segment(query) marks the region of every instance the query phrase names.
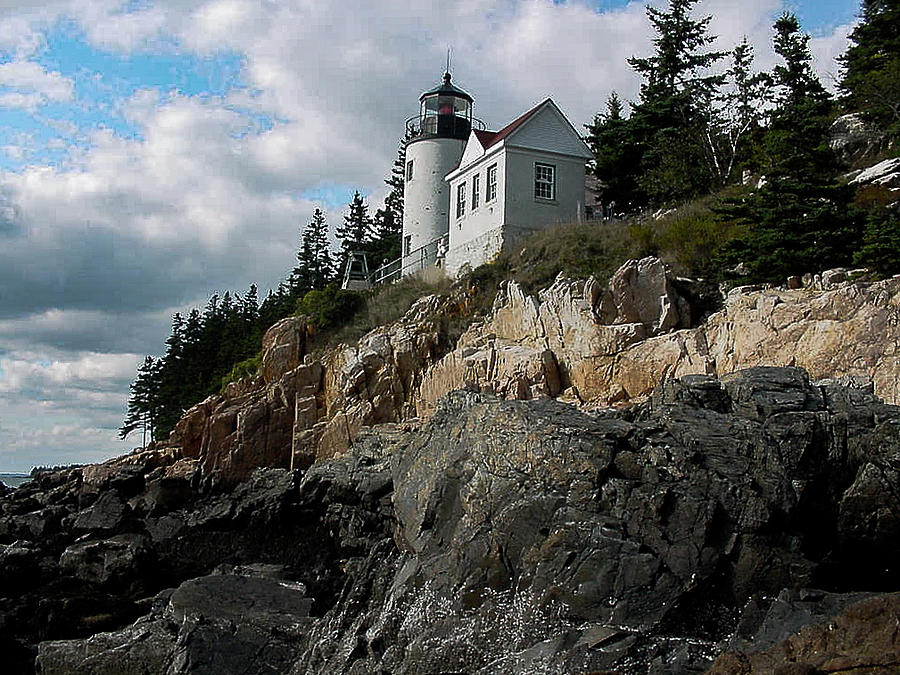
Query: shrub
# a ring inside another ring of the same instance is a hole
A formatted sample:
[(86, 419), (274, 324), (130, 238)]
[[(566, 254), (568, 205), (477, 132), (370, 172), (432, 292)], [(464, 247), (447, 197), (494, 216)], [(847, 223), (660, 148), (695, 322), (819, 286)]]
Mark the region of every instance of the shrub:
[(417, 299), (430, 294), (447, 292), (451, 288), (451, 283), (441, 270), (434, 269), (404, 278), (396, 282), (377, 286), (370, 291), (354, 293), (357, 297), (357, 303), (343, 321), (319, 332), (316, 348), (323, 349), (341, 342), (350, 343), (378, 326), (385, 325), (402, 317)]
[(721, 277), (718, 256), (719, 250), (743, 231), (742, 227), (725, 221), (711, 209), (708, 199), (694, 202), (685, 205), (660, 220), (656, 235), (660, 255), (674, 266), (680, 272), (689, 276), (700, 277)]
[(363, 297), (359, 292), (340, 289), (333, 285), (320, 290), (312, 290), (306, 293), (297, 303), (295, 314), (307, 316), (310, 324), (320, 331), (328, 331), (333, 330), (349, 322), (363, 304)]
[(246, 378), (255, 376), (259, 371), (261, 365), (262, 353), (261, 351), (255, 355), (233, 365), (230, 371), (221, 378), (221, 384), (220, 391), (223, 391), (228, 384)]

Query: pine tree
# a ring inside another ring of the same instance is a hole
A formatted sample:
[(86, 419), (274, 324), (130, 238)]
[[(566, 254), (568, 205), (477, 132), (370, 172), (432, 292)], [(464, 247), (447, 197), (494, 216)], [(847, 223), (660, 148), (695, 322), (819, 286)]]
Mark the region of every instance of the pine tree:
[(768, 160), (766, 174), (770, 182), (784, 180), (813, 184), (822, 182), (823, 177), (830, 177), (836, 166), (828, 144), (831, 118), (831, 99), (812, 69), (812, 58), (808, 45), (810, 37), (801, 32), (799, 22), (794, 14), (784, 13), (775, 23), (774, 49), (784, 62), (775, 66), (772, 76), (775, 92), (775, 106), (766, 140)]
[(385, 199), (383, 207), (377, 210), (374, 217), (374, 236), (370, 247), (372, 262), (376, 267), (386, 262), (390, 262), (399, 258), (401, 254), (401, 245), (404, 202), (404, 192), (406, 173), (406, 148), (412, 135), (408, 130), (406, 135), (400, 142), (397, 156), (393, 162), (390, 177), (384, 181), (391, 189)]
[(255, 323), (258, 317), (259, 311), (258, 288), (256, 284), (251, 284), (247, 292), (243, 297), (241, 301), (241, 311), (244, 321), (251, 324)]
[(317, 208), (301, 235), (300, 246), (296, 255), (298, 263), (291, 275), (290, 283), (293, 290), (298, 294), (304, 291), (323, 288), (334, 279), (335, 274), (333, 261), (328, 242), (328, 228), (324, 213)]
[(142, 446), (146, 446), (147, 440), (157, 440), (160, 404), (159, 397), (161, 382), (161, 362), (148, 355), (138, 369), (136, 378), (130, 387), (131, 394), (127, 404), (127, 413), (122, 426), (119, 430), (119, 436), (123, 440), (135, 430), (142, 430)]
[(699, 20), (690, 18), (690, 11), (698, 0), (670, 0), (666, 11), (648, 7), (647, 15), (657, 35), (653, 41), (656, 50), (653, 56), (646, 58), (631, 57), (628, 64), (643, 77), (639, 103), (633, 107), (632, 120), (642, 151), (641, 162), (636, 174), (638, 183), (650, 201), (660, 203), (695, 195), (706, 190), (712, 182), (714, 173), (704, 154), (704, 140), (710, 107), (724, 76), (708, 72), (726, 53), (705, 50), (716, 39), (708, 33), (709, 16)]
[(632, 206), (643, 202), (644, 198), (637, 182), (637, 169), (641, 160), (641, 151), (634, 123), (623, 116), (624, 106), (617, 93), (613, 91), (608, 98), (606, 104), (606, 112), (595, 116), (592, 124), (586, 126), (588, 133), (585, 139), (594, 156), (593, 173), (602, 184), (602, 197), (604, 210), (616, 213), (628, 213)]
[(412, 137), (412, 132), (407, 130), (406, 134), (399, 144), (398, 153), (393, 163), (390, 177), (384, 181), (391, 189), (384, 202), (384, 210), (392, 213), (394, 222), (402, 223), (404, 207), (404, 193), (406, 173), (406, 151), (408, 144)]
[(795, 16), (786, 12), (775, 23), (774, 48), (782, 60), (772, 72), (776, 104), (764, 141), (764, 163), (765, 183), (761, 188), (739, 202), (730, 204), (722, 210), (748, 229), (747, 237), (732, 244), (726, 254), (726, 260), (747, 262), (753, 280), (781, 281), (788, 275), (804, 273), (851, 262), (852, 252), (858, 247), (859, 227), (849, 206), (849, 191), (833, 182), (836, 166), (829, 146), (830, 99), (812, 69), (807, 35), (803, 34)]
[(839, 86), (842, 96), (842, 104), (846, 110), (863, 112), (876, 121), (894, 126), (895, 134), (900, 126), (900, 28), (900, 0), (863, 0), (860, 21), (850, 34), (851, 45), (841, 59), (844, 67), (844, 74)]
[(344, 223), (337, 229), (336, 235), (342, 247), (341, 268), (345, 264), (351, 252), (367, 250), (372, 236), (372, 220), (368, 213), (368, 207), (363, 198), (356, 190), (349, 205), (349, 212), (344, 218)]

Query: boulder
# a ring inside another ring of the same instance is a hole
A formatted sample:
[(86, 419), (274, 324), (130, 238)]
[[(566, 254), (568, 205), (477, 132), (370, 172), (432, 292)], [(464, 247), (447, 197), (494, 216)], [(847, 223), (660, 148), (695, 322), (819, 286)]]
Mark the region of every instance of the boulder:
[(264, 381), (268, 384), (276, 382), (285, 374), (301, 365), (306, 352), (306, 346), (310, 328), (304, 317), (288, 317), (279, 321), (267, 330), (262, 340), (262, 374)]
[(308, 619), (311, 601), (305, 597), (302, 586), (284, 580), (236, 574), (206, 576), (190, 580), (156, 597), (151, 614), (121, 631), (96, 635), (88, 640), (70, 640), (41, 643), (37, 658), (37, 667), (42, 674), (81, 672), (115, 675), (135, 673), (205, 673), (210, 675), (222, 673), (274, 674), (286, 672), (295, 659), (297, 646)]
[(175, 462), (177, 458), (176, 453), (171, 447), (155, 447), (138, 451), (97, 464), (85, 466), (80, 470), (82, 475), (80, 486), (82, 493), (100, 493), (110, 488), (118, 490), (122, 496), (129, 497), (138, 493), (143, 487), (143, 475), (154, 469), (167, 466)]
[[(422, 380), (417, 403), (417, 416), (429, 416), (439, 399), (453, 389), (463, 387), (470, 391), (493, 393), (505, 398), (528, 399), (537, 396), (555, 396), (568, 389), (580, 400), (601, 398), (607, 401), (615, 401), (626, 392), (615, 373), (615, 357), (629, 347), (654, 335), (690, 325), (690, 305), (677, 291), (673, 280), (662, 262), (655, 258), (629, 261), (619, 268), (605, 291), (594, 278), (579, 282), (560, 277), (535, 297), (526, 295), (514, 281), (503, 284), (488, 318), (472, 325), (460, 338), (455, 349), (427, 371)], [(654, 378), (649, 385), (650, 390), (659, 380)]]
[(830, 132), (830, 147), (838, 156), (842, 164), (852, 164), (856, 160), (871, 156), (879, 151), (885, 142), (884, 135), (876, 127), (866, 122), (860, 113), (850, 113), (838, 117), (832, 124)]
[(148, 539), (143, 535), (128, 533), (119, 535), (103, 540), (91, 540), (74, 543), (60, 555), (59, 564), (62, 571), (84, 581), (101, 585), (128, 583), (141, 577), (151, 558)]
[[(430, 418), (356, 428), (352, 445), (299, 471), (259, 469), (231, 488), (198, 477), (199, 460), (184, 459), (148, 472), (121, 534), (61, 527), (49, 537), (12, 544), (0, 558), (7, 596), (0, 605), (0, 629), (23, 644), (12, 650), (21, 656), (40, 635), (40, 672), (194, 672), (393, 673), (702, 672), (724, 651), (732, 663), (774, 673), (796, 652), (811, 669), (855, 667), (878, 650), (891, 655), (890, 607), (865, 612), (872, 634), (848, 622), (842, 642), (814, 629), (867, 597), (850, 591), (891, 592), (897, 579), (897, 486), (900, 410), (879, 400), (865, 378), (848, 377), (816, 382), (798, 368), (755, 367), (722, 379), (696, 373), (663, 382), (644, 403), (620, 409), (577, 407), (547, 398), (503, 399), (483, 392), (457, 391), (442, 399)], [(75, 476), (0, 499), (5, 520), (42, 512), (54, 493), (73, 503)], [(165, 504), (148, 497), (163, 478), (191, 487), (190, 497)], [(391, 361), (371, 342), (377, 357), (363, 354), (359, 362), (376, 374)], [(105, 511), (119, 491), (110, 486), (87, 510)], [(374, 412), (371, 399), (351, 398), (359, 419)], [(822, 648), (841, 658), (822, 661)], [(871, 662), (889, 670), (890, 660)]]
[(111, 532), (118, 530), (130, 513), (130, 508), (126, 505), (115, 490), (109, 490), (102, 493), (99, 499), (90, 507), (78, 513), (74, 520), (73, 527), (81, 532), (88, 531)]
[[(758, 368), (741, 372), (721, 381), (699, 374), (665, 382), (646, 403), (623, 411), (605, 410), (590, 414), (551, 400), (515, 401), (469, 392), (453, 392), (441, 402), (421, 432), (383, 438), (364, 431), (346, 457), (313, 465), (300, 491), (336, 505), (329, 528), (355, 553), (360, 541), (369, 541), (369, 556), (347, 567), (351, 581), (321, 624), (315, 624), (293, 673), (396, 672), (702, 672), (725, 643), (736, 653), (752, 642), (763, 649), (861, 598), (805, 590), (814, 578), (832, 585), (889, 585), (895, 577), (893, 567), (878, 577), (859, 567), (858, 541), (877, 542), (865, 555), (882, 562), (896, 559), (898, 537), (889, 535), (884, 517), (862, 520), (850, 539), (837, 538), (843, 504), (855, 499), (869, 462), (893, 455), (900, 441), (884, 431), (883, 425), (898, 425), (900, 410), (873, 400), (863, 388), (842, 397), (839, 383), (816, 385), (798, 368)], [(386, 447), (389, 443), (393, 543), (378, 543), (374, 522), (359, 531), (365, 520), (352, 504), (363, 503), (360, 476), (368, 465), (382, 476)], [(885, 499), (884, 516), (892, 509), (892, 484), (864, 483)], [(890, 638), (882, 633), (868, 649), (883, 648)]]
[(667, 268), (658, 258), (648, 257), (640, 260), (632, 260), (625, 263), (615, 272), (610, 280), (607, 292), (603, 294), (598, 311), (602, 322), (607, 324), (628, 323), (639, 323), (648, 327), (652, 333), (690, 325), (690, 308), (674, 289)]
[(850, 182), (851, 185), (873, 184), (895, 189), (900, 189), (900, 158), (897, 157), (884, 160), (858, 173)]

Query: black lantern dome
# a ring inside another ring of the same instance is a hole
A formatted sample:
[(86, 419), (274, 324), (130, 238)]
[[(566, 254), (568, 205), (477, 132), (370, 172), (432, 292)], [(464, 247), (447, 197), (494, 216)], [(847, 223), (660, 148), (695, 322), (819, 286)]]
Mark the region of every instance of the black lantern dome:
[(420, 95), (420, 115), (407, 122), (416, 137), (426, 137), (452, 138), (466, 140), (475, 123), (476, 128), (483, 128), (483, 124), (472, 117), (473, 99), (469, 94), (452, 84), (451, 76), (448, 71), (443, 77), (441, 85)]

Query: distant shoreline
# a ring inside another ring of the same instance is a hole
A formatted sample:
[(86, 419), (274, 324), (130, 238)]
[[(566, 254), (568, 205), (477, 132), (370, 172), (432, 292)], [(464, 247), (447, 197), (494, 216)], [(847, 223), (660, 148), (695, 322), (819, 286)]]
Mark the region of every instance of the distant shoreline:
[(0, 473), (0, 479), (7, 487), (18, 487), (31, 479), (31, 474), (13, 473)]

